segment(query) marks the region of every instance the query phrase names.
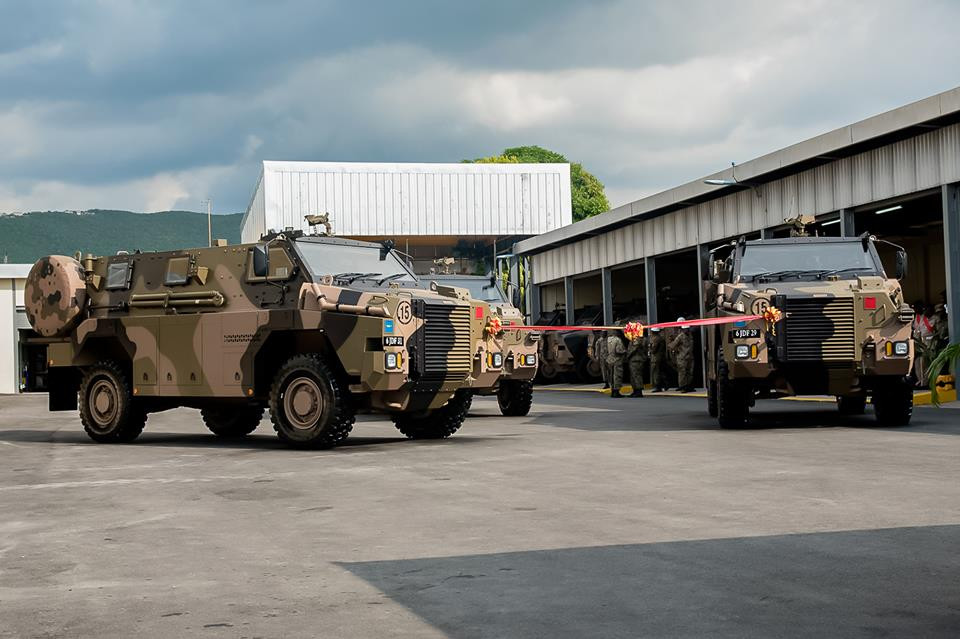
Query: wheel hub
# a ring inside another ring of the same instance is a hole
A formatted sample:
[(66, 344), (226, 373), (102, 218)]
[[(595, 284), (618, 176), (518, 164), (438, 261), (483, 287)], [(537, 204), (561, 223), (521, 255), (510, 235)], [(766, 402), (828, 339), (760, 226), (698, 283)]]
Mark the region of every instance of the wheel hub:
[(94, 383), (90, 393), (90, 402), (91, 414), (95, 422), (99, 425), (105, 427), (109, 426), (115, 418), (118, 410), (118, 397), (116, 389), (109, 380), (101, 379)]
[(322, 414), (324, 406), (322, 394), (318, 384), (312, 379), (307, 377), (298, 377), (290, 383), (284, 397), (284, 407), (287, 418), (293, 427), (300, 429), (308, 429), (314, 427)]

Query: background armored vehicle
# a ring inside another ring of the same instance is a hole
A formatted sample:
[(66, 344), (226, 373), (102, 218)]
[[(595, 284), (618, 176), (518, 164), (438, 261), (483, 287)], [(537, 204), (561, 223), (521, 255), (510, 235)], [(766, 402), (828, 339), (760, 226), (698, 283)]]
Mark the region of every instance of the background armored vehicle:
[[(540, 334), (533, 331), (519, 331), (512, 327), (524, 325), (523, 314), (508, 301), (508, 296), (498, 284), (495, 276), (480, 276), (456, 274), (432, 274), (421, 278), (422, 285), (440, 291), (452, 287), (468, 292), (473, 307), (472, 314), (476, 321), (473, 336), (475, 340), (473, 373), (471, 382), (475, 395), (496, 395), (502, 415), (521, 416), (528, 414), (533, 399), (533, 379), (536, 375)], [(503, 329), (499, 331), (489, 330), (495, 318)]]
[(209, 429), (220, 436), (240, 436), (253, 432), (268, 406), (279, 438), (295, 446), (333, 446), (348, 436), (358, 409), (389, 413), (399, 430), (411, 438), (447, 437), (461, 427), (472, 393), (465, 387), (472, 372), (471, 301), (448, 291), (418, 290), (415, 276), (389, 246), (295, 233), (265, 235), (261, 243), (76, 259), (60, 256), (43, 257), (31, 270), (25, 288), (25, 305), (31, 324), (47, 344), (51, 410), (70, 410), (78, 405), (86, 432), (100, 442), (129, 442), (141, 433), (148, 413), (182, 405), (199, 408)]
[(768, 327), (763, 319), (708, 328), (706, 344), (709, 412), (725, 427), (742, 426), (756, 397), (801, 394), (826, 394), (836, 396), (840, 410), (846, 414), (864, 413), (867, 396), (871, 397), (879, 424), (902, 425), (909, 423), (913, 407), (912, 389), (907, 377), (913, 364), (914, 346), (911, 336), (912, 309), (907, 305), (898, 280), (906, 273), (906, 253), (901, 249), (896, 252), (896, 279), (888, 279), (871, 236), (856, 238), (797, 237), (736, 243), (726, 261), (713, 261), (712, 277), (706, 284), (706, 299), (710, 316), (758, 315), (773, 306), (784, 314), (783, 320)]

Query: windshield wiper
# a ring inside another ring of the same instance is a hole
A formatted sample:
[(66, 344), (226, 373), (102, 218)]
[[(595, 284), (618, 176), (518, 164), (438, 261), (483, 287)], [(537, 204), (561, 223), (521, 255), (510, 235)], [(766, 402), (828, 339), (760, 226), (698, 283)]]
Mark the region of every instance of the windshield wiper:
[(349, 284), (359, 279), (366, 278), (373, 276), (378, 276), (382, 273), (370, 272), (368, 273), (352, 272), (336, 274), (332, 277), (339, 280), (345, 280)]
[(767, 280), (778, 276), (781, 279), (786, 276), (799, 274), (809, 272), (813, 272), (800, 269), (792, 269), (790, 270), (784, 270), (772, 272), (764, 272), (751, 276), (754, 282), (762, 279)]
[(404, 277), (408, 275), (407, 273), (396, 273), (389, 275), (377, 280), (377, 284), (382, 286), (385, 283), (392, 280)]
[(874, 270), (870, 267), (846, 267), (848, 268), (837, 269), (822, 271), (818, 272), (818, 277), (822, 279), (822, 278), (837, 274), (851, 272), (859, 271)]

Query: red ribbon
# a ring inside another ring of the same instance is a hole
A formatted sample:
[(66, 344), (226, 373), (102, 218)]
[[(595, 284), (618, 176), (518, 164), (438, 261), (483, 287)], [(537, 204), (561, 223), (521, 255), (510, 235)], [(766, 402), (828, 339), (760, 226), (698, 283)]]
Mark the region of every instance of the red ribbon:
[[(677, 322), (664, 322), (641, 326), (646, 331), (654, 328), (691, 327), (725, 324), (765, 319), (764, 315), (745, 315), (743, 316), (729, 316), (713, 318), (693, 319)], [(522, 330), (551, 331), (583, 331), (606, 330), (623, 330), (624, 326), (549, 326), (525, 325), (511, 327), (511, 329)]]

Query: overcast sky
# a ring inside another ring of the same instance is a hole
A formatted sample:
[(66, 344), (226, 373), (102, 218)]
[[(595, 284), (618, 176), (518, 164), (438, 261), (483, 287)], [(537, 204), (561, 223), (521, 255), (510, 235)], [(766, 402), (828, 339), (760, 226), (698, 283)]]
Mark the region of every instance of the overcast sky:
[(0, 0), (0, 211), (105, 208), (151, 211), (175, 208), (199, 211), (201, 198), (213, 196), (217, 213), (245, 210), (262, 160), (447, 161), (492, 154), (509, 145), (540, 144), (581, 162), (607, 185), (608, 197), (615, 206), (960, 84), (960, 2), (802, 1), (546, 2), (495, 0), (218, 2), (159, 0), (151, 2), (57, 2)]

